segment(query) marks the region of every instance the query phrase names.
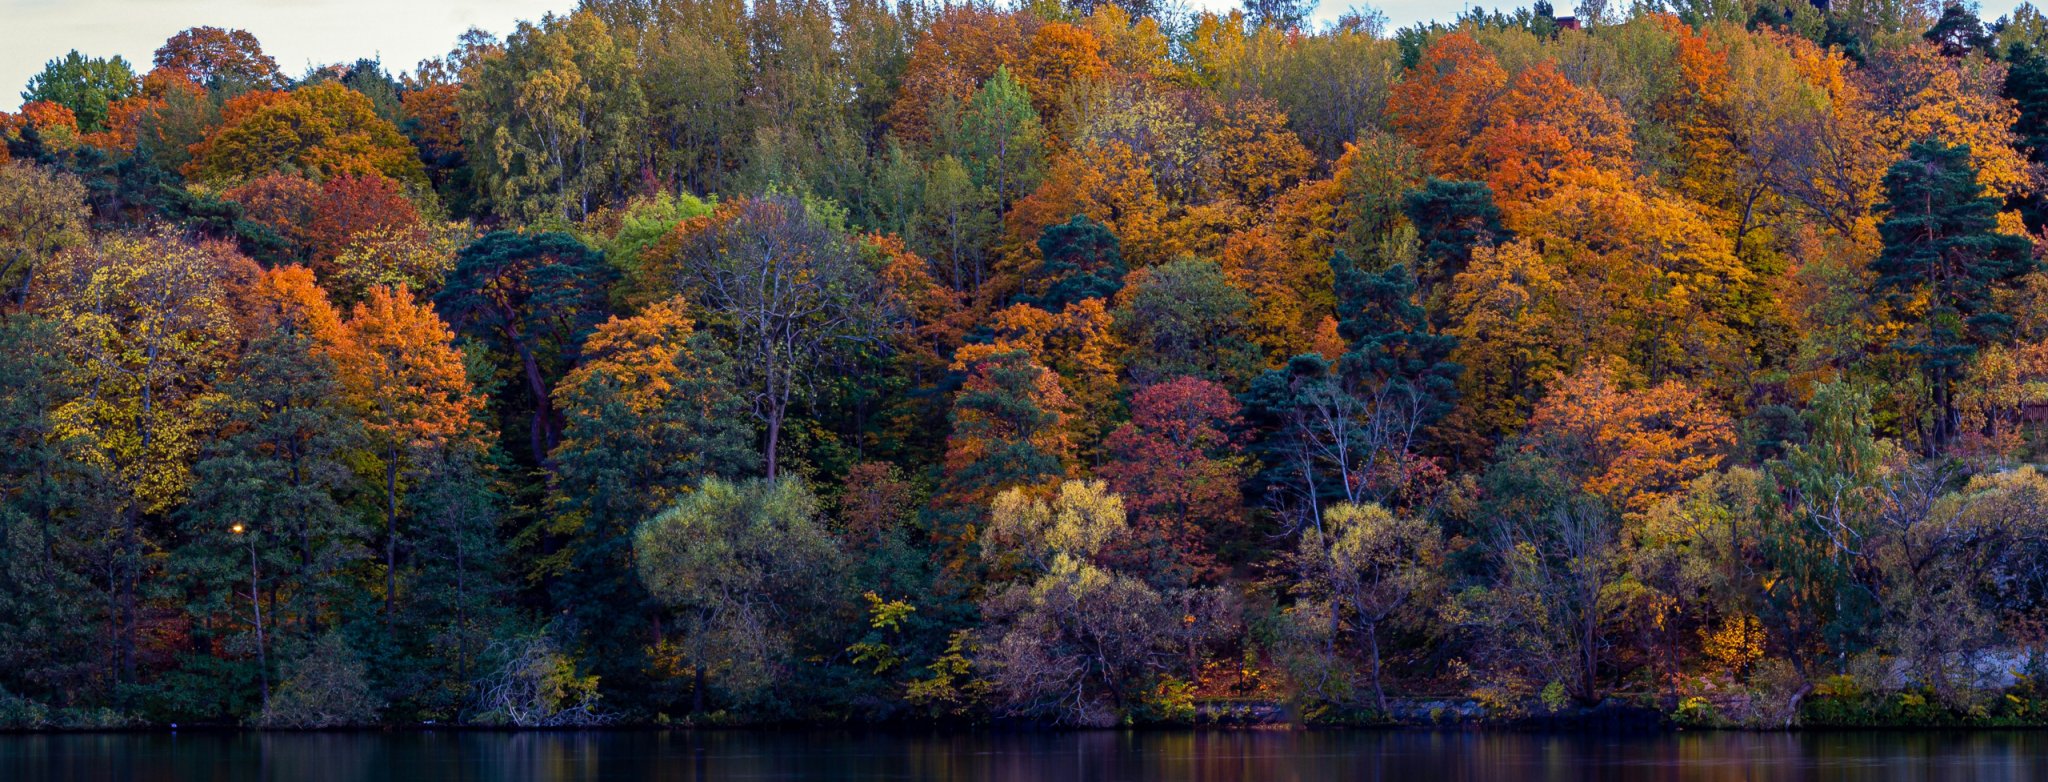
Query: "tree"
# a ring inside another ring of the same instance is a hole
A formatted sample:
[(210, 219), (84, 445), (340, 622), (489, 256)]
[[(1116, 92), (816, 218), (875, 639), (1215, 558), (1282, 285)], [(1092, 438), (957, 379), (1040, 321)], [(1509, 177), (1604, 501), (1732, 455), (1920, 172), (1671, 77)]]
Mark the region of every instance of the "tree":
[(421, 227), (422, 219), (418, 210), (404, 192), (402, 183), (380, 174), (343, 174), (330, 177), (322, 182), (307, 231), (310, 260), (317, 270), (331, 266), (336, 258), (358, 237), (367, 232), (376, 231), (394, 232)]
[[(465, 721), (475, 716), (466, 710), (491, 657), (490, 644), (504, 636), (517, 615), (503, 532), (507, 501), (501, 493), (502, 480), (477, 436), (443, 441), (438, 448), (424, 442), (404, 455), (406, 525), (402, 533), (405, 557), (403, 602), (387, 602), (386, 635), (398, 650), (398, 670), (382, 672), (388, 690), (403, 697), (392, 709), (421, 720)], [(387, 579), (387, 589), (397, 589), (398, 580)]]
[(1726, 229), (1707, 221), (1711, 212), (1700, 205), (1660, 189), (1631, 187), (1625, 180), (1589, 173), (1561, 180), (1555, 192), (1528, 208), (1519, 234), (1566, 274), (1563, 303), (1580, 338), (1568, 351), (1583, 354), (1605, 353), (1627, 358), (1654, 379), (1728, 376), (1749, 359), (1743, 352), (1767, 321), (1753, 305), (1766, 283), (1738, 256)]
[[(992, 340), (956, 354), (956, 367), (964, 366), (968, 352), (980, 357), (1011, 350), (1023, 350), (1052, 370), (1073, 407), (1068, 433), (1075, 445), (1085, 448), (1096, 444), (1112, 425), (1120, 406), (1120, 359), (1129, 352), (1118, 338), (1113, 317), (1102, 299), (1083, 299), (1055, 313), (1020, 304), (1004, 308), (986, 319)], [(1093, 458), (1092, 451), (1078, 451), (1085, 458)]]
[(1494, 203), (1491, 188), (1484, 182), (1447, 181), (1430, 177), (1421, 188), (1409, 191), (1402, 197), (1402, 210), (1416, 231), (1419, 287), (1425, 292), (1436, 291), (1467, 269), (1475, 252), (1479, 248), (1503, 244), (1513, 239), (1513, 235), (1502, 225), (1500, 212)]
[(1175, 376), (1192, 376), (1240, 389), (1260, 368), (1262, 355), (1247, 328), (1246, 317), (1252, 305), (1250, 298), (1227, 281), (1217, 263), (1188, 258), (1141, 271), (1116, 315), (1118, 326), (1132, 351), (1125, 365), (1132, 379), (1141, 384), (1158, 383)]
[(1186, 236), (1168, 231), (1171, 208), (1151, 170), (1152, 158), (1120, 139), (1079, 141), (1053, 159), (1039, 188), (1023, 199), (1005, 217), (1006, 241), (1011, 248), (1009, 261), (1019, 267), (1028, 267), (1028, 254), (1024, 252), (1046, 228), (1080, 214), (1102, 224), (1118, 238), (1121, 257), (1137, 266), (1169, 261), (1184, 252)]
[[(908, 250), (900, 238), (872, 234), (863, 238), (863, 250), (880, 268), (879, 279), (892, 309), (904, 316), (905, 322), (893, 333), (891, 368), (912, 388), (936, 384), (948, 371), (954, 354), (961, 345), (976, 313), (966, 307), (962, 293), (946, 285), (932, 273), (934, 264)], [(935, 395), (910, 394), (898, 400), (898, 411), (909, 417), (895, 419), (899, 424), (913, 427), (942, 422), (945, 400)], [(936, 442), (943, 439), (942, 424), (915, 433), (903, 432), (897, 443)]]
[(481, 448), (476, 415), (483, 402), (474, 393), (460, 353), (453, 346), (454, 334), (431, 308), (418, 304), (407, 290), (374, 287), (366, 300), (357, 303), (328, 348), (336, 364), (344, 395), (363, 420), (382, 480), (384, 531), (385, 608), (388, 619), (397, 615), (401, 502), (425, 488), (455, 491), (460, 485), (437, 486), (429, 482), (434, 465), (453, 461), (459, 465), (462, 454)]
[(380, 175), (402, 183), (424, 184), (425, 179), (417, 151), (392, 123), (377, 114), (375, 104), (367, 97), (336, 82), (322, 82), (284, 93), (250, 93), (229, 101), (224, 108), (223, 123), (190, 149), (193, 159), (185, 168), (186, 175), (218, 183), (237, 183), (279, 170), (322, 179), (346, 174)]
[(10, 145), (15, 141), (24, 142), (35, 156), (47, 158), (60, 157), (75, 150), (82, 139), (75, 114), (69, 107), (50, 101), (37, 101), (22, 105), (19, 119), (9, 124), (19, 124), (8, 133)]
[(976, 290), (988, 281), (990, 248), (1000, 230), (1000, 215), (991, 204), (992, 193), (976, 185), (971, 175), (958, 158), (949, 154), (932, 162), (924, 173), (918, 221), (913, 236), (920, 240), (920, 250), (946, 262), (946, 281), (951, 288), (964, 291)]
[(309, 77), (307, 81), (316, 82), (326, 78), (330, 78), (371, 99), (379, 115), (395, 125), (403, 124), (404, 118), (401, 91), (405, 88), (385, 70), (380, 59), (372, 57), (358, 59), (351, 63), (331, 65), (321, 74)]
[(1535, 675), (1536, 680), (1558, 684), (1582, 705), (1602, 700), (1601, 666), (1611, 658), (1607, 639), (1622, 611), (1625, 591), (1615, 587), (1625, 574), (1620, 524), (1606, 503), (1578, 491), (1560, 463), (1544, 457), (1524, 454), (1501, 460), (1483, 478), (1488, 504), (1481, 512), (1492, 522), (1487, 530), (1499, 580), (1485, 592), (1475, 593), (1477, 608), (1491, 637), (1488, 652), (1499, 657), (1494, 664)]
[(1109, 298), (1122, 288), (1126, 271), (1118, 238), (1105, 226), (1081, 214), (1075, 214), (1067, 222), (1047, 226), (1036, 240), (1041, 262), (1026, 278), (1025, 288), (1030, 294), (1018, 296), (1020, 301), (1051, 312), (1061, 311), (1069, 304), (1091, 298)]
[(1944, 57), (1961, 57), (1988, 46), (1990, 41), (1983, 24), (1974, 11), (1958, 2), (1944, 6), (1938, 20), (1922, 34), (1922, 39), (1938, 46)]
[(684, 618), (683, 644), (694, 678), (691, 713), (704, 714), (707, 691), (714, 681), (737, 705), (751, 704), (787, 680), (799, 656), (798, 633), (807, 615), (826, 605), (840, 555), (835, 542), (820, 523), (818, 501), (799, 477), (733, 483), (711, 477), (659, 515), (641, 525), (633, 538), (637, 571), (650, 594)]
[(246, 599), (263, 709), (271, 706), (273, 649), (297, 650), (321, 631), (323, 618), (347, 598), (342, 572), (367, 554), (363, 526), (344, 506), (357, 480), (347, 461), (365, 442), (361, 423), (346, 406), (333, 361), (321, 351), (315, 330), (333, 326), (284, 316), (276, 329), (260, 336), (245, 350), (233, 380), (220, 386), (220, 428), (195, 465), (192, 499), (185, 507), (184, 543), (175, 558), (202, 591), (190, 610), (241, 617)]
[(88, 133), (107, 129), (109, 104), (134, 96), (142, 83), (126, 60), (117, 55), (106, 59), (88, 57), (73, 49), (64, 58), (49, 60), (41, 73), (31, 77), (22, 95), (23, 102), (49, 101), (70, 108), (77, 118), (80, 131)]
[(1252, 298), (1253, 310), (1245, 316), (1255, 342), (1264, 348), (1267, 366), (1286, 361), (1290, 356), (1316, 350), (1316, 333), (1327, 325), (1334, 335), (1334, 298), (1326, 256), (1302, 246), (1315, 241), (1294, 230), (1297, 226), (1274, 221), (1232, 234), (1225, 242), (1218, 260), (1232, 283)]
[(315, 203), (319, 198), (319, 185), (312, 180), (295, 174), (270, 172), (246, 181), (224, 192), (223, 197), (240, 210), (242, 219), (268, 232), (276, 247), (275, 261), (282, 263), (304, 263), (309, 256), (307, 229), (315, 218)]
[(228, 199), (241, 204), (246, 218), (262, 224), (289, 243), (290, 259), (309, 264), (323, 279), (332, 279), (339, 271), (336, 259), (350, 248), (359, 235), (375, 231), (386, 235), (419, 230), (421, 219), (415, 206), (406, 198), (399, 183), (380, 174), (343, 174), (318, 183), (290, 174), (270, 173), (249, 181), (225, 193)]
[(1931, 455), (1948, 446), (1958, 434), (1960, 419), (1954, 389), (1971, 357), (1984, 346), (2006, 341), (2013, 319), (1993, 305), (1993, 295), (2036, 267), (2025, 239), (1998, 231), (1999, 201), (1983, 194), (1967, 148), (1926, 141), (1913, 146), (1906, 159), (1894, 165), (1884, 178), (1885, 195), (1890, 214), (1879, 227), (1884, 249), (1869, 266), (1876, 276), (1871, 298), (1891, 308), (1895, 317), (1916, 324), (1895, 343), (1895, 348), (1917, 358), (1931, 395), (1931, 410), (1920, 431), (1922, 444)]
[(1221, 114), (1205, 134), (1204, 142), (1214, 147), (1211, 178), (1229, 200), (1246, 209), (1260, 210), (1310, 176), (1316, 168), (1317, 160), (1287, 126), (1287, 116), (1269, 101), (1247, 98), (1219, 108)]
[[(639, 79), (647, 102), (649, 138), (662, 141), (649, 150), (655, 174), (664, 181), (674, 181), (693, 192), (728, 192), (735, 168), (744, 162), (743, 144), (751, 142), (753, 129), (761, 124), (761, 114), (746, 104), (746, 93), (755, 74), (747, 56), (744, 9), (726, 5), (680, 25), (664, 19), (648, 26), (656, 28), (640, 35)], [(631, 24), (623, 19), (609, 24), (623, 31)]]
[(461, 224), (437, 226), (399, 224), (367, 227), (350, 235), (347, 243), (332, 260), (333, 274), (326, 281), (337, 301), (351, 304), (364, 298), (370, 289), (380, 286), (403, 288), (416, 294), (440, 289), (455, 267), (455, 256), (473, 235)]
[(384, 704), (370, 691), (367, 665), (339, 633), (329, 633), (313, 643), (310, 649), (290, 666), (291, 673), (260, 717), (260, 725), (276, 728), (322, 729), (368, 726), (375, 723)]
[(1923, 462), (1903, 470), (1883, 483), (1879, 522), (1865, 554), (1880, 575), (1887, 644), (1944, 705), (1965, 708), (1983, 686), (1982, 678), (1962, 662), (1978, 650), (1993, 647), (2014, 637), (2016, 627), (2041, 606), (2037, 590), (2004, 585), (2031, 581), (2035, 560), (2045, 541), (2041, 521), (2047, 483), (2033, 466), (1974, 476), (1957, 489), (1953, 467), (1937, 462)]
[(1109, 460), (1097, 472), (1127, 502), (1132, 518), (1132, 539), (1121, 556), (1157, 586), (1219, 579), (1224, 571), (1216, 555), (1247, 522), (1240, 486), (1251, 468), (1235, 431), (1242, 426), (1238, 404), (1223, 386), (1196, 377), (1177, 377), (1138, 390), (1131, 398), (1132, 421), (1111, 432), (1104, 445)]
[(547, 16), (538, 25), (522, 22), (500, 50), (481, 57), (459, 96), (460, 115), (503, 118), (498, 122), (462, 122), (461, 129), (480, 192), (495, 213), (526, 222), (551, 214), (571, 221), (589, 216), (607, 199), (621, 193), (635, 169), (633, 136), (646, 115), (646, 100), (634, 75), (634, 52), (620, 45), (597, 14), (581, 11), (565, 16)]
[(1256, 483), (1276, 499), (1289, 504), (1301, 525), (1320, 525), (1324, 505), (1334, 499), (1359, 504), (1391, 500), (1434, 472), (1429, 461), (1418, 454), (1421, 433), (1451, 408), (1460, 367), (1447, 360), (1456, 339), (1429, 333), (1423, 311), (1410, 300), (1415, 284), (1399, 264), (1382, 273), (1359, 270), (1341, 249), (1330, 260), (1340, 303), (1336, 335), (1345, 347), (1336, 364), (1315, 353), (1295, 356), (1284, 369), (1270, 370), (1254, 381), (1245, 399), (1248, 419), (1262, 434), (1253, 447), (1268, 468)]
[(1152, 676), (1164, 671), (1174, 649), (1175, 610), (1167, 597), (1138, 579), (1104, 568), (1094, 559), (1128, 531), (1122, 501), (1100, 482), (1066, 481), (1050, 504), (1024, 489), (1011, 489), (995, 498), (982, 542), (983, 556), (1001, 569), (1020, 571), (1018, 578), (983, 600), (988, 623), (984, 647), (997, 684), (1016, 714), (1047, 718), (1059, 723), (1098, 727), (1115, 723)]
[[(1884, 153), (1863, 163), (1868, 183), (1878, 186), (1889, 165), (1913, 156), (1912, 145), (1931, 140), (1966, 148), (1978, 183), (1990, 197), (2001, 199), (2033, 191), (2028, 162), (2015, 131), (2019, 109), (2002, 94), (2005, 77), (2002, 66), (1986, 57), (1943, 57), (1935, 46), (1901, 46), (1877, 50), (1859, 73), (1868, 120), (1855, 130), (1871, 134)], [(1874, 186), (1866, 195), (1874, 202), (1882, 193)]]
[(1100, 54), (1100, 43), (1088, 28), (1056, 21), (1040, 25), (1026, 43), (1022, 60), (1018, 65), (1018, 80), (1041, 115), (1051, 117), (1067, 91), (1073, 86), (1100, 77), (1106, 68)]
[(1281, 43), (1267, 51), (1244, 53), (1218, 75), (1220, 86), (1234, 93), (1253, 93), (1273, 100), (1301, 141), (1322, 158), (1335, 159), (1343, 154), (1344, 145), (1387, 123), (1387, 92), (1399, 80), (1403, 67), (1400, 47), (1387, 31), (1344, 27), (1340, 16), (1338, 29), (1311, 36), (1287, 36), (1271, 30), (1253, 31), (1254, 40)]
[[(582, 348), (583, 362), (564, 378), (562, 396), (570, 423), (556, 458), (574, 453), (585, 459), (614, 460), (613, 467), (599, 468), (603, 461), (591, 462), (589, 470), (561, 465), (558, 483), (587, 487), (570, 493), (583, 501), (633, 510), (617, 514), (626, 519), (666, 504), (692, 481), (706, 474), (731, 475), (747, 472), (753, 460), (732, 416), (737, 400), (731, 392), (726, 360), (697, 335), (680, 298), (656, 304), (629, 318), (614, 317), (597, 327)], [(623, 468), (639, 474), (640, 478), (600, 477), (605, 470)]]
[(554, 387), (577, 360), (579, 346), (607, 313), (610, 287), (617, 274), (600, 253), (564, 232), (530, 234), (496, 231), (477, 240), (458, 252), (455, 265), (434, 303), (456, 332), (476, 341), (512, 361), (526, 398), (523, 411), (529, 422), (528, 452), (536, 464), (545, 464), (548, 453), (559, 443), (562, 423), (554, 398)]
[(1439, 177), (1487, 181), (1511, 218), (1518, 206), (1539, 199), (1563, 176), (1576, 171), (1628, 171), (1633, 150), (1630, 121), (1610, 98), (1567, 81), (1553, 62), (1544, 59), (1512, 75), (1469, 33), (1456, 32), (1433, 41), (1407, 79), (1394, 87), (1388, 103), (1395, 130), (1422, 150), (1433, 173)]
[[(1344, 476), (1341, 486), (1334, 486), (1322, 470), (1332, 456), (1346, 455), (1349, 442), (1349, 397), (1335, 393), (1328, 360), (1318, 354), (1304, 353), (1290, 360), (1281, 370), (1269, 370), (1256, 378), (1243, 399), (1245, 418), (1257, 435), (1248, 448), (1261, 468), (1251, 483), (1250, 494), (1289, 510), (1297, 522), (1320, 523), (1322, 504), (1354, 483)], [(1337, 431), (1338, 437), (1325, 438), (1325, 424)], [(1330, 410), (1337, 405), (1346, 405), (1344, 410)]]
[(1070, 403), (1055, 374), (1024, 350), (962, 349), (957, 366), (968, 375), (954, 401), (944, 466), (943, 492), (970, 504), (982, 504), (1005, 487), (1039, 485), (1066, 475), (1074, 447), (1067, 435)]
[(254, 89), (282, 87), (286, 82), (274, 59), (264, 53), (256, 37), (245, 30), (201, 26), (182, 30), (155, 51), (153, 63), (157, 69), (181, 73), (201, 85), (231, 93)]
[(1011, 204), (1036, 188), (1042, 174), (1044, 130), (1032, 105), (1032, 94), (1015, 80), (1007, 68), (1001, 66), (974, 94), (961, 113), (957, 138), (948, 144), (965, 166), (974, 183), (992, 193), (995, 214), (1006, 213)]
[(84, 706), (111, 694), (119, 673), (106, 630), (118, 620), (113, 585), (94, 581), (107, 564), (121, 563), (105, 543), (104, 520), (120, 516), (123, 499), (112, 475), (88, 460), (76, 458), (76, 440), (62, 435), (57, 414), (66, 401), (77, 396), (75, 371), (59, 352), (48, 349), (62, 338), (61, 324), (46, 318), (18, 314), (0, 318), (0, 672), (6, 690), (58, 706)]
[(615, 317), (598, 326), (582, 347), (583, 362), (561, 381), (559, 399), (565, 422), (562, 441), (549, 455), (554, 469), (550, 500), (558, 515), (549, 525), (565, 539), (560, 552), (537, 564), (555, 573), (553, 592), (588, 640), (600, 674), (613, 679), (642, 672), (649, 620), (657, 616), (650, 597), (632, 573), (632, 529), (676, 501), (703, 477), (733, 478), (750, 473), (757, 463), (741, 400), (733, 393), (727, 361), (703, 338), (696, 336), (683, 301), (671, 298), (628, 318)]
[(1415, 517), (1398, 517), (1379, 505), (1338, 504), (1327, 508), (1322, 529), (1303, 536), (1295, 556), (1304, 580), (1299, 589), (1325, 597), (1349, 613), (1358, 644), (1367, 651), (1369, 676), (1379, 712), (1389, 714), (1381, 669), (1381, 629), (1397, 619), (1411, 619), (1440, 586), (1444, 547), (1440, 532), (1431, 522)]
[(948, 7), (937, 14), (911, 50), (896, 97), (882, 121), (900, 137), (920, 143), (934, 138), (932, 119), (936, 108), (949, 101), (956, 106), (966, 103), (976, 89), (1004, 65), (1020, 61), (1025, 44), (1026, 14), (971, 6)]
[(1463, 169), (1464, 143), (1488, 121), (1493, 99), (1505, 90), (1510, 76), (1497, 59), (1468, 34), (1454, 32), (1431, 43), (1411, 69), (1408, 77), (1393, 87), (1387, 105), (1393, 128), (1405, 139), (1424, 151), (1430, 169), (1439, 176), (1457, 176)]
[(1821, 678), (1829, 657), (1838, 660), (1867, 646), (1875, 623), (1873, 597), (1857, 573), (1863, 543), (1873, 531), (1887, 461), (1895, 454), (1892, 444), (1875, 438), (1870, 393), (1852, 383), (1838, 381), (1819, 385), (1806, 412), (1810, 433), (1807, 443), (1791, 446), (1784, 459), (1766, 465), (1766, 472), (1784, 495), (1782, 511), (1763, 518), (1754, 537), (1757, 553), (1754, 598), (1758, 617), (1769, 627), (1797, 672), (1808, 682)]
[(86, 244), (88, 214), (83, 183), (73, 176), (26, 163), (0, 163), (0, 285), (5, 287), (7, 302), (17, 307), (27, 303), (35, 292), (37, 268), (49, 264), (60, 252)]
[(1696, 390), (1677, 379), (1636, 391), (1623, 388), (1630, 367), (1618, 358), (1584, 364), (1578, 371), (1555, 382), (1528, 421), (1526, 449), (1538, 450), (1582, 477), (1581, 489), (1630, 514), (1643, 513), (1697, 477), (1716, 468), (1734, 441), (1733, 427), (1726, 414)]
[(1455, 381), (1463, 369), (1448, 358), (1456, 343), (1455, 337), (1431, 333), (1425, 312), (1414, 300), (1416, 282), (1406, 267), (1398, 264), (1377, 273), (1358, 268), (1341, 249), (1330, 260), (1338, 302), (1338, 335), (1350, 344), (1339, 365), (1348, 383), (1376, 387), (1400, 413), (1401, 420), (1394, 425), (1414, 431), (1430, 425), (1450, 409), (1456, 394)]
[(1451, 426), (1487, 441), (1520, 430), (1553, 377), (1565, 371), (1567, 313), (1563, 311), (1566, 279), (1554, 265), (1525, 240), (1477, 250), (1467, 270), (1452, 280), (1444, 315), (1451, 325), (1445, 332), (1459, 341), (1449, 358), (1467, 370), (1458, 376), (1460, 407)]
[[(2043, 161), (2043, 150), (2048, 148), (2048, 57), (2044, 57), (2041, 46), (2048, 41), (2017, 41), (2008, 46), (2007, 67), (2001, 95), (2012, 101), (2016, 112), (2011, 128), (2020, 148), (2028, 151), (2028, 161), (2038, 165)], [(2038, 193), (2021, 199), (2017, 206), (2030, 230), (2037, 230), (2044, 223), (2043, 200)]]
[(705, 313), (707, 331), (717, 336), (735, 361), (737, 380), (755, 416), (764, 426), (765, 475), (779, 476), (784, 423), (793, 405), (813, 399), (820, 374), (854, 353), (877, 346), (898, 317), (884, 306), (877, 275), (848, 239), (814, 215), (797, 199), (781, 195), (732, 202), (702, 226), (693, 226), (670, 264), (677, 289)]
[(1315, 7), (1313, 3), (1304, 2), (1304, 0), (1242, 0), (1245, 13), (1251, 23), (1257, 26), (1282, 30), (1295, 30), (1301, 28), (1309, 19)]
[(213, 418), (202, 404), (211, 380), (233, 358), (235, 329), (229, 307), (229, 280), (245, 262), (220, 248), (195, 246), (166, 231), (152, 234), (103, 236), (93, 244), (58, 255), (45, 276), (48, 286), (38, 293), (40, 310), (63, 327), (59, 345), (74, 369), (76, 387), (90, 391), (70, 400), (57, 411), (58, 437), (77, 448), (73, 456), (109, 473), (119, 488), (123, 503), (114, 525), (108, 602), (116, 608), (114, 669), (122, 682), (136, 682), (141, 584), (148, 566), (146, 522), (176, 508), (186, 495), (201, 436)]
[(586, 224), (586, 229), (593, 227), (599, 229), (588, 240), (604, 253), (607, 261), (620, 271), (629, 290), (616, 293), (614, 299), (624, 298), (640, 305), (639, 298), (655, 296), (649, 289), (664, 287), (670, 281), (650, 279), (647, 269), (659, 266), (660, 259), (650, 257), (683, 222), (711, 215), (718, 205), (716, 198), (700, 199), (687, 193), (676, 197), (664, 192), (650, 197), (636, 197), (618, 209), (605, 212), (604, 220)]

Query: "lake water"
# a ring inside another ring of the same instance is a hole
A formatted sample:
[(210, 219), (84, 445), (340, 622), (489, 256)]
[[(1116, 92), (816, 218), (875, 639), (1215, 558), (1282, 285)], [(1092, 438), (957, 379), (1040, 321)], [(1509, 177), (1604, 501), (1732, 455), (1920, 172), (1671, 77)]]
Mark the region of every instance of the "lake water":
[(1415, 731), (1135, 731), (943, 734), (815, 731), (606, 732), (522, 733), (440, 732), (277, 734), (197, 732), (136, 734), (0, 735), (0, 781), (70, 780), (125, 782), (300, 780), (308, 782), (497, 782), (553, 780), (896, 780), (987, 782), (1189, 780), (1193, 782), (1354, 780), (1396, 782), (1483, 780), (1546, 781), (1614, 780), (1748, 782), (1859, 780), (2048, 780), (2048, 732), (1880, 732), (1773, 734), (1691, 732), (1638, 738)]

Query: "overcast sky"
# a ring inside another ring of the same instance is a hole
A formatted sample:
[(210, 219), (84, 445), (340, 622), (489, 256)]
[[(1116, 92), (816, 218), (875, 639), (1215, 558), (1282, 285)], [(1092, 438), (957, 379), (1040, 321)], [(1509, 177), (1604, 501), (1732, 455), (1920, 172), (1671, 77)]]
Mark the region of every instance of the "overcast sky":
[[(348, 61), (363, 56), (379, 56), (393, 72), (411, 69), (419, 60), (447, 52), (459, 34), (474, 26), (502, 36), (520, 19), (536, 19), (548, 11), (567, 11), (576, 0), (0, 0), (0, 106), (16, 106), (20, 89), (49, 60), (75, 48), (91, 56), (122, 55), (144, 71), (156, 47), (178, 30), (201, 25), (246, 29), (254, 33), (287, 74), (298, 76), (311, 65)], [(1389, 0), (1371, 4), (1385, 11), (1395, 26), (1453, 15), (1470, 3), (1423, 0)], [(1983, 3), (1983, 16), (1988, 20), (2008, 11), (2018, 0), (1989, 0)], [(1350, 4), (1346, 0), (1326, 0), (1318, 18), (1332, 18)], [(1221, 9), (1237, 6), (1235, 0), (1190, 0), (1194, 5)], [(1573, 7), (1576, 0), (1552, 0), (1561, 9)], [(1523, 4), (1510, 0), (1483, 6)]]

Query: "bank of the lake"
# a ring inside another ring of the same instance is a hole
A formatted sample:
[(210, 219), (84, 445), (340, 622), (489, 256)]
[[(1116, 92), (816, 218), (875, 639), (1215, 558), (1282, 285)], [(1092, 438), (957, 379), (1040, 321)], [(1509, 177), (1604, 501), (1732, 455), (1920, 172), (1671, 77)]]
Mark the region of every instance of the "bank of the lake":
[[(2006, 697), (1964, 709), (1945, 705), (1924, 691), (1850, 692), (1823, 689), (1781, 702), (1761, 700), (1752, 693), (1732, 693), (1721, 697), (1615, 696), (1590, 705), (1532, 697), (1504, 700), (1452, 695), (1389, 697), (1387, 712), (1363, 706), (1301, 705), (1269, 700), (1195, 700), (1181, 711), (1125, 721), (1117, 728), (1148, 731), (1431, 730), (1517, 732), (1600, 735), (1638, 735), (1687, 730), (1783, 732), (1809, 730), (1988, 731), (2048, 729), (2048, 714), (2028, 698)], [(0, 712), (0, 735), (47, 733), (251, 732), (364, 731), (651, 731), (674, 730), (830, 731), (843, 729), (1047, 731), (1086, 728), (1026, 718), (842, 720), (803, 718), (774, 722), (744, 719), (724, 712), (678, 717), (658, 714), (653, 720), (597, 710), (584, 722), (529, 723), (503, 722), (435, 722), (333, 723), (317, 727), (279, 727), (221, 721), (151, 722), (113, 710), (42, 709), (32, 712)]]
[(939, 782), (1328, 780), (1515, 780), (1519, 782), (1827, 782), (1833, 780), (2015, 780), (2048, 778), (2048, 733), (2032, 731), (1682, 732), (1629, 736), (1493, 731), (1338, 730), (1281, 731), (1187, 730), (949, 732), (812, 730), (628, 731), (427, 731), (284, 733), (201, 731), (0, 735), (0, 779), (23, 781), (246, 782), (289, 780), (308, 782), (445, 782), (779, 780), (911, 780)]

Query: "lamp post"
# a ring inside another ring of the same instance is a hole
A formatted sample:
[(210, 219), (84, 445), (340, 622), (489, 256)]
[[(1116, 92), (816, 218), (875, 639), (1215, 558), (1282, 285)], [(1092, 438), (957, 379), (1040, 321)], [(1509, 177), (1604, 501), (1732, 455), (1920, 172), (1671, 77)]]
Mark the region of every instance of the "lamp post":
[(268, 683), (267, 652), (260, 591), (260, 572), (254, 535), (247, 534), (249, 530), (244, 523), (237, 521), (230, 526), (230, 533), (247, 541), (251, 574), (251, 598), (258, 653), (260, 691), (263, 707), (267, 711), (270, 693)]

